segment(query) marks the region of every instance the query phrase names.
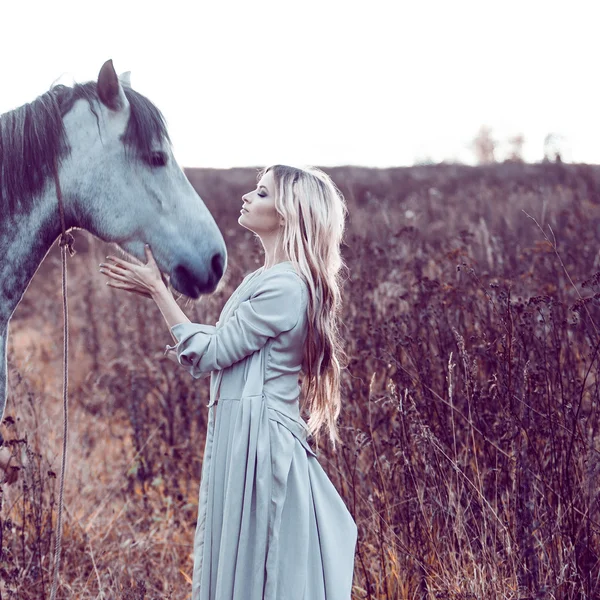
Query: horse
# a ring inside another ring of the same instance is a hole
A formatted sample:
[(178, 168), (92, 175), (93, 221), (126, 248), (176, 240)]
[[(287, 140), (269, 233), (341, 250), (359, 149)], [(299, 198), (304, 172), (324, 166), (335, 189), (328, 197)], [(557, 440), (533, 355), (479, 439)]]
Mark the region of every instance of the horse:
[(7, 394), (7, 374), (6, 353), (9, 321), (36, 271), (62, 230), (57, 191), (62, 190), (65, 229), (84, 229), (103, 241), (114, 243), (127, 254), (145, 262), (144, 245), (149, 244), (161, 272), (170, 276), (171, 285), (183, 295), (193, 298), (214, 291), (226, 268), (227, 254), (224, 239), (214, 219), (174, 158), (164, 117), (153, 103), (131, 87), (128, 72), (118, 77), (111, 60), (107, 60), (101, 68), (97, 80), (71, 86), (56, 85), (33, 101), (0, 116), (0, 423), (4, 416)]

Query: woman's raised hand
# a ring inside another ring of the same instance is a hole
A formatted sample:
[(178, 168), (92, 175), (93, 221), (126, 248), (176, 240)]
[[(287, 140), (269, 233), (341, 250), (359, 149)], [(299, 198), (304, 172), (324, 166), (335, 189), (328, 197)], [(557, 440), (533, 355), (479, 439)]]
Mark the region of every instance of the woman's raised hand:
[(145, 265), (139, 265), (132, 263), (111, 255), (107, 256), (107, 263), (101, 263), (99, 269), (101, 273), (109, 277), (108, 286), (132, 292), (143, 296), (152, 298), (165, 283), (153, 256), (149, 246), (145, 244), (145, 251), (147, 262)]

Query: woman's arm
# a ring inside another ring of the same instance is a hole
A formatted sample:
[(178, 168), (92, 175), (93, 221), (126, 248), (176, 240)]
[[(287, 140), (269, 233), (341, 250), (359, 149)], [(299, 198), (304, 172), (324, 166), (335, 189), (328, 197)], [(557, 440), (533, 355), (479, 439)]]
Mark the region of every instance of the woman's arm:
[[(176, 302), (168, 288), (163, 284), (162, 286), (158, 286), (157, 290), (152, 295), (152, 297), (162, 314), (169, 328), (169, 329), (178, 324), (186, 322), (189, 323), (190, 319), (186, 316)], [(175, 335), (171, 332), (173, 339), (177, 342), (178, 340)]]
[(269, 339), (294, 328), (306, 310), (307, 296), (304, 283), (296, 273), (288, 271), (276, 272), (264, 274), (261, 283), (249, 298), (241, 302), (232, 314), (219, 327), (193, 323), (179, 323), (172, 328), (172, 333), (178, 340), (177, 346), (167, 347), (167, 357), (175, 359), (190, 371), (193, 377), (199, 378), (210, 372), (227, 368), (264, 347)]

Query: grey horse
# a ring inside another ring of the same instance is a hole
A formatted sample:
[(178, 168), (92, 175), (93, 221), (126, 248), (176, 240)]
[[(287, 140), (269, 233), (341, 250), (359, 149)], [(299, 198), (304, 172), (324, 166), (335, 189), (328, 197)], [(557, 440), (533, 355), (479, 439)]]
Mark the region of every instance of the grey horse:
[(72, 86), (57, 85), (30, 103), (0, 116), (0, 423), (3, 419), (7, 393), (6, 347), (9, 321), (38, 267), (61, 232), (61, 223), (55, 185), (57, 172), (63, 199), (67, 228), (82, 228), (106, 242), (113, 242), (129, 254), (145, 262), (144, 245), (149, 244), (161, 270), (168, 275), (174, 288), (192, 298), (214, 291), (226, 268), (227, 256), (224, 239), (215, 221), (175, 160), (163, 116), (149, 100), (130, 87), (128, 74), (118, 77), (110, 59), (102, 66), (97, 80)]

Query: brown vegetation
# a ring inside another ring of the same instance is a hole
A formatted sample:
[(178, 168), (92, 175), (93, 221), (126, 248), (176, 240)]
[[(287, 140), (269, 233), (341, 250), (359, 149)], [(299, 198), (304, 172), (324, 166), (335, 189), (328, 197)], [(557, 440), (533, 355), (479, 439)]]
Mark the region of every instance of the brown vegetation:
[[(348, 199), (350, 220), (344, 253), (346, 264), (344, 337), (351, 362), (345, 376), (341, 434), (345, 443), (336, 454), (321, 446), (319, 458), (359, 526), (353, 599), (440, 598), (592, 598), (600, 595), (599, 385), (600, 169), (584, 165), (506, 163), (479, 167), (449, 165), (383, 170), (351, 168), (327, 169)], [(152, 301), (108, 289), (96, 268), (109, 247), (81, 233), (75, 243), (79, 252), (69, 263), (71, 338), (69, 459), (59, 598), (189, 598), (192, 544), (207, 413), (208, 380), (196, 381), (161, 355), (171, 337)], [(1, 487), (0, 568), (2, 598), (38, 599), (49, 596), (62, 436), (60, 259), (55, 247), (36, 275), (13, 320), (9, 342), (9, 394), (4, 433), (10, 447), (27, 459), (16, 484)], [(191, 170), (187, 174), (215, 216), (229, 245), (229, 267), (218, 293), (183, 307), (192, 320), (214, 323), (226, 298), (247, 272), (261, 266), (261, 249), (252, 235), (237, 224), (241, 194), (254, 186), (255, 169)]]

